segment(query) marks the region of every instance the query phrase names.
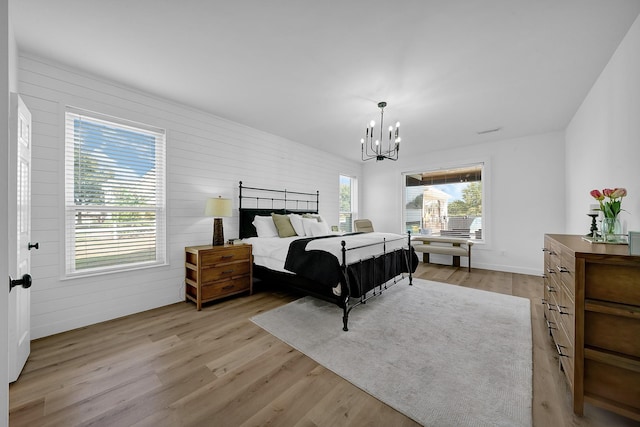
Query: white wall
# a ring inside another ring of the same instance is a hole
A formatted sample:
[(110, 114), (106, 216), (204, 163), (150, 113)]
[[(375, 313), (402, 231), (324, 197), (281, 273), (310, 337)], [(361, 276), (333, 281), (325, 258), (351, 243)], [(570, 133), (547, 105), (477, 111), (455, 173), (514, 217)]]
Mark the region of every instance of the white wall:
[[(36, 338), (183, 300), (184, 246), (210, 243), (212, 236), (212, 219), (203, 216), (205, 199), (219, 195), (232, 198), (237, 208), (238, 181), (242, 180), (245, 185), (301, 191), (320, 191), (320, 213), (333, 224), (338, 224), (339, 173), (360, 177), (362, 166), (315, 149), (127, 88), (39, 58), (20, 56), (18, 73), (20, 93), (33, 115), (33, 221), (32, 240), (40, 242), (40, 249), (32, 254), (32, 337)], [(167, 132), (168, 266), (134, 272), (110, 274), (82, 279), (63, 280), (63, 203), (64, 109), (67, 104), (164, 128)], [(225, 238), (238, 237), (237, 209), (232, 217), (224, 220)]]
[(629, 195), (623, 199), (622, 207), (625, 211), (619, 216), (625, 230), (640, 231), (640, 16), (634, 23), (571, 121), (566, 131), (566, 180), (567, 210), (566, 215), (567, 233), (580, 233), (584, 232), (586, 222), (585, 217), (590, 204), (596, 203), (589, 194), (589, 190), (616, 187), (626, 187)]
[[(363, 173), (365, 183), (363, 198), (365, 202), (361, 211), (361, 216), (371, 218), (377, 231), (402, 231), (401, 205), (402, 172), (414, 172), (485, 161), (485, 175), (483, 179), (486, 199), (483, 208), (483, 227), (487, 244), (474, 244), (472, 255), (472, 267), (528, 274), (541, 275), (543, 259), (541, 250), (545, 233), (564, 231), (564, 147), (563, 134), (559, 132), (478, 144), (454, 149), (431, 152), (426, 151), (419, 155), (402, 157), (396, 162), (385, 161), (366, 164)], [(432, 257), (433, 261), (451, 263), (451, 257)]]

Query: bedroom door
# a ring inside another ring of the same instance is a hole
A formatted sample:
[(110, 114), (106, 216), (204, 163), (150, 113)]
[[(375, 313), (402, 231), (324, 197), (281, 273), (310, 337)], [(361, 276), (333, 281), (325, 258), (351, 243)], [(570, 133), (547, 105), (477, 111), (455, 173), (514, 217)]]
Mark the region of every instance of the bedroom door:
[(8, 206), (9, 228), (9, 268), (10, 276), (9, 299), (9, 327), (8, 342), (9, 382), (16, 381), (30, 353), (30, 288), (31, 284), (30, 267), (30, 249), (39, 247), (30, 243), (31, 218), (31, 115), (19, 95), (12, 93), (10, 109), (9, 170), (9, 201)]

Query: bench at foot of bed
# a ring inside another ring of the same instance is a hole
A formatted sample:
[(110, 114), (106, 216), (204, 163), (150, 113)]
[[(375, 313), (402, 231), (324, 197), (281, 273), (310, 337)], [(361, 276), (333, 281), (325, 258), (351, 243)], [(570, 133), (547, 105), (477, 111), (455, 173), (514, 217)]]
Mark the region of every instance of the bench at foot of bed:
[(468, 257), (468, 271), (471, 272), (471, 249), (473, 241), (462, 238), (441, 237), (431, 236), (423, 236), (419, 235), (412, 237), (412, 245), (416, 252), (423, 252), (423, 263), (429, 263), (429, 253), (451, 255), (453, 255), (453, 260), (452, 266), (460, 267), (460, 256)]

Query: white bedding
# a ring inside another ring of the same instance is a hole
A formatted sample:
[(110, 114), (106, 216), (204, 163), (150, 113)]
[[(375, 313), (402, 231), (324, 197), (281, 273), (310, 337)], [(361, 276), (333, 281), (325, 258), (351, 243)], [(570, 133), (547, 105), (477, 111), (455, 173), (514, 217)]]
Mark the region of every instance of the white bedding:
[[(342, 263), (341, 241), (345, 240), (347, 249), (375, 243), (381, 244), (364, 248), (360, 248), (347, 251), (347, 264), (351, 264), (360, 260), (387, 252), (403, 247), (407, 242), (407, 237), (392, 233), (372, 232), (346, 236), (340, 235), (333, 237), (312, 240), (307, 246), (306, 250), (323, 250), (332, 254)], [(296, 236), (283, 238), (275, 237), (255, 237), (244, 239), (242, 241), (253, 245), (252, 251), (255, 264), (277, 271), (290, 273), (284, 266), (290, 243), (295, 240), (307, 237)], [(384, 251), (382, 243), (386, 238), (386, 242)]]
[[(341, 241), (345, 240), (347, 249), (355, 248), (347, 251), (346, 262), (350, 264), (403, 247), (407, 242), (407, 238), (401, 235), (390, 233), (372, 232), (346, 236), (338, 235), (334, 237), (311, 240), (305, 250), (323, 250), (335, 256), (340, 264), (342, 264), (342, 250)], [(298, 239), (302, 239), (307, 237), (296, 236), (283, 238), (277, 237), (254, 237), (243, 239), (243, 243), (252, 244), (252, 253), (255, 264), (276, 271), (294, 274), (284, 268), (290, 243)], [(337, 296), (341, 296), (341, 288), (339, 282), (333, 289), (333, 293)], [(373, 243), (379, 244), (362, 248), (360, 246), (369, 245)]]

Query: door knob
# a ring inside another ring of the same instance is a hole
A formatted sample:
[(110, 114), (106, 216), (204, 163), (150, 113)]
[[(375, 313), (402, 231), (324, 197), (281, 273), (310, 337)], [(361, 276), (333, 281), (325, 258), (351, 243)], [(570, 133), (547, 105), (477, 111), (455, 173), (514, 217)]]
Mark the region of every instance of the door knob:
[(32, 283), (32, 277), (28, 274), (24, 274), (21, 279), (11, 279), (11, 277), (9, 277), (10, 281), (9, 288), (10, 292), (12, 288), (16, 286), (22, 286), (26, 289), (31, 287)]
[(32, 248), (39, 249), (39, 244), (37, 241), (35, 244), (31, 244), (31, 242), (29, 242), (28, 245), (28, 250), (31, 250)]

